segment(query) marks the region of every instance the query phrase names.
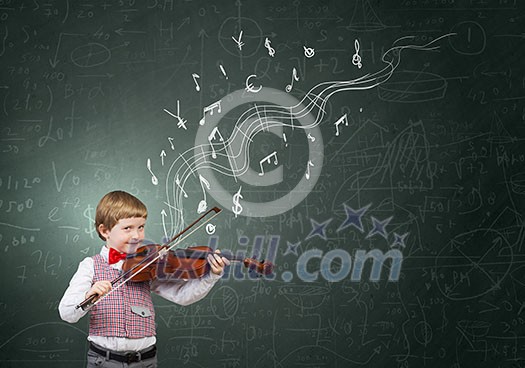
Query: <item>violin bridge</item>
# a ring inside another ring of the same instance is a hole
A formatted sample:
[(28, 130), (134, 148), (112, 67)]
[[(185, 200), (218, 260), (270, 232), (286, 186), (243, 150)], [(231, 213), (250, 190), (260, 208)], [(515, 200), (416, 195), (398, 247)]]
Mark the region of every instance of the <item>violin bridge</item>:
[(165, 248), (164, 248), (160, 250), (159, 251), (160, 258), (166, 258), (167, 253), (168, 255), (168, 250)]

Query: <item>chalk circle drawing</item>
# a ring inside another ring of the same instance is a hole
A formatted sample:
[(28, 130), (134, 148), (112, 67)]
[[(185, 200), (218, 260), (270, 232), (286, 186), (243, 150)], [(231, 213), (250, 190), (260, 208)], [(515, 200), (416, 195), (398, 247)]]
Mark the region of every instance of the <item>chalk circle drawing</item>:
[(105, 46), (99, 43), (89, 43), (82, 46), (76, 48), (70, 53), (71, 61), (77, 66), (83, 68), (87, 68), (92, 67), (99, 66), (108, 62), (111, 58), (111, 51)]
[(413, 332), (415, 340), (422, 345), (426, 346), (427, 344), (431, 342), (433, 334), (432, 326), (428, 323), (425, 321), (419, 321), (416, 325)]
[(215, 291), (210, 299), (212, 310), (214, 316), (221, 320), (229, 320), (235, 317), (240, 303), (240, 299), (238, 293), (232, 288), (228, 286), (222, 286)]
[(459, 301), (472, 300), (495, 290), (500, 289), (502, 281), (508, 276), (514, 261), (514, 253), (511, 245), (503, 233), (489, 228), (481, 228), (460, 234), (453, 238), (449, 242), (436, 257), (435, 264), (437, 275), (435, 280), (440, 291), (447, 299)]
[(466, 22), (461, 22), (453, 26), (451, 32), (458, 33), (456, 37), (449, 39), (450, 46), (459, 54), (464, 55), (476, 55), (480, 54), (485, 50), (487, 38), (483, 27), (479, 23), (472, 21), (464, 21)]

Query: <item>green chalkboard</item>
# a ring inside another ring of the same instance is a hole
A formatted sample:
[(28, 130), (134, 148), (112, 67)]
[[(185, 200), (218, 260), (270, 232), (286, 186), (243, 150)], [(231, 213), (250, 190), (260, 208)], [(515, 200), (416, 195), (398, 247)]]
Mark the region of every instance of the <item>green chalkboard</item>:
[(189, 306), (179, 306), (155, 296), (159, 367), (185, 366), (194, 367), (521, 367), (525, 366), (524, 313), (525, 104), (523, 21), (525, 6), (516, 0), (269, 1), (43, 1), (3, 1), (0, 7), (0, 119), (0, 253), (2, 257), (0, 355), (1, 367), (83, 367), (86, 363), (88, 318), (71, 325), (60, 319), (57, 306), (81, 259), (98, 253), (102, 245), (93, 228), (94, 210), (100, 198), (110, 190), (125, 190), (139, 197), (149, 208), (146, 238), (160, 244), (214, 205), (224, 209), (208, 228), (199, 230), (181, 246), (208, 245), (237, 255), (269, 260), (275, 264), (274, 274), (256, 278), (240, 264), (230, 268), (206, 298)]

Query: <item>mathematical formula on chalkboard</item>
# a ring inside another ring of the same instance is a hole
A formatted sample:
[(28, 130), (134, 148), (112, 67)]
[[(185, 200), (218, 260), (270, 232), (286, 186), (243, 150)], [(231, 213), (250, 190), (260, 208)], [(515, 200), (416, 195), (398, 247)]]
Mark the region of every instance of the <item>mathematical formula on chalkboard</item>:
[(57, 306), (80, 261), (98, 253), (103, 245), (94, 227), (96, 204), (105, 193), (120, 189), (138, 197), (148, 206), (147, 242), (163, 243), (209, 209), (218, 206), (222, 212), (180, 246), (206, 245), (236, 257), (262, 259), (275, 265), (271, 275), (255, 275), (241, 264), (232, 264), (206, 298), (186, 307), (155, 297), (159, 367), (181, 364), (228, 367), (369, 366), (511, 367), (524, 366), (523, 317), (525, 154), (521, 144), (525, 136), (524, 77), (519, 59), (525, 54), (521, 22), (525, 9), (517, 1), (353, 1), (231, 2), (128, 0), (116, 2), (5, 2), (0, 9), (1, 116), (0, 237), (4, 291), (0, 306), (3, 313), (0, 352), (1, 366), (86, 366), (88, 318), (71, 325), (60, 320)]

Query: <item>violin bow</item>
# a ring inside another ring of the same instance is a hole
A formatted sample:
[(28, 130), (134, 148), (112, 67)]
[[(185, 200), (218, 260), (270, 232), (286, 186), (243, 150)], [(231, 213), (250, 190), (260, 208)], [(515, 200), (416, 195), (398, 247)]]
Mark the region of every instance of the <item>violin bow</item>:
[[(117, 290), (131, 279), (153, 263), (166, 254), (172, 249), (218, 215), (223, 210), (217, 207), (213, 207), (189, 225), (183, 230), (174, 236), (167, 242), (161, 246), (162, 250), (157, 250), (136, 265), (112, 281), (111, 282), (112, 286), (118, 283), (118, 285), (113, 288), (107, 293), (101, 296), (95, 294), (86, 299), (75, 307), (75, 309), (82, 308), (83, 311), (90, 309), (112, 293)], [(182, 238), (180, 238), (181, 236), (206, 217), (210, 212), (215, 212), (211, 217), (200, 224), (194, 229)], [(151, 260), (147, 259), (151, 256), (153, 257)], [(96, 301), (93, 300), (98, 297)]]

